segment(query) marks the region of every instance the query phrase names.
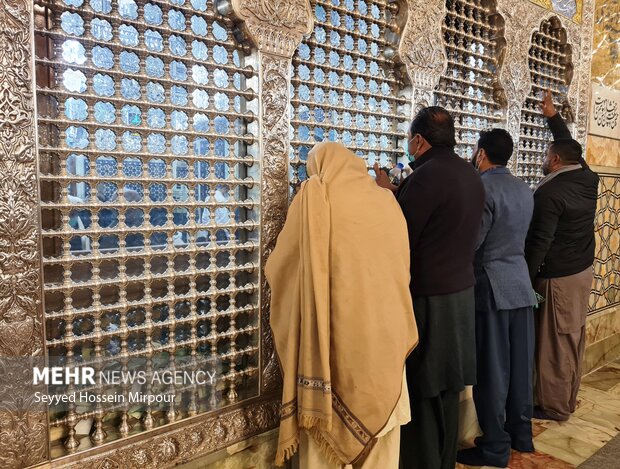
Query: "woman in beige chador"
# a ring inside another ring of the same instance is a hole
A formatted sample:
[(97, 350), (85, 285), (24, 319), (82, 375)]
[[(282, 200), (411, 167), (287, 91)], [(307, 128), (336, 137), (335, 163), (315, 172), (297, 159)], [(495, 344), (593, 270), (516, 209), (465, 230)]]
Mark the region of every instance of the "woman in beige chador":
[(368, 174), (363, 160), (338, 143), (320, 143), (311, 150), (307, 166), (310, 178), (303, 185), (291, 205), (286, 223), (266, 267), (266, 275), (272, 290), (271, 316), (270, 322), (284, 377), (280, 429), (276, 464), (281, 465), (299, 449), (301, 469), (341, 468), (347, 465), (367, 469), (397, 469), (399, 456), (400, 426), (410, 421), (409, 400), (403, 371), (406, 358), (417, 343), (418, 337), (409, 288), (409, 264), (407, 227), (399, 206), (389, 191), (378, 187)]

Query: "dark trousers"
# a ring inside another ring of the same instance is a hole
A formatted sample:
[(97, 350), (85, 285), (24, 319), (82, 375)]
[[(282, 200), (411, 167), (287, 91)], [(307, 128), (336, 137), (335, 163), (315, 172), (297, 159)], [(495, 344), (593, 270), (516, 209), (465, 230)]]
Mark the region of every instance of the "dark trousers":
[(401, 427), (401, 437), (400, 456), (402, 469), (454, 469), (456, 461), (456, 450), (458, 434), (459, 392), (443, 391), (439, 395), (429, 398), (418, 396), (410, 390), (411, 422)]
[(533, 409), (532, 396), (532, 382), (534, 347), (534, 324), (533, 309), (529, 307), (514, 310), (476, 311), (477, 384), (473, 387), (473, 395), (480, 427), (483, 433), (475, 442), (487, 462), (500, 467), (507, 467), (511, 446), (521, 450), (532, 450), (532, 434), (531, 421)]
[(403, 469), (454, 469), (456, 461), (456, 451), (458, 435), (459, 393), (465, 386), (475, 383), (475, 312), (474, 289), (470, 288), (453, 294), (423, 297), (414, 297), (414, 308), (419, 337), (418, 345), (407, 359), (406, 368), (412, 419), (410, 423), (401, 427), (401, 465)]

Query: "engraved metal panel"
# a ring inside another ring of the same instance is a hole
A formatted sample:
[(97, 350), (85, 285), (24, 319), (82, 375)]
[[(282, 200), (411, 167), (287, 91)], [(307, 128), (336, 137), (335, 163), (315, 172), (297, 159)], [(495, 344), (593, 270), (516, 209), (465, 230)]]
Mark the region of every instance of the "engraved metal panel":
[(0, 3), (0, 321), (0, 466), (7, 469), (18, 469), (43, 463), (49, 458), (47, 417), (44, 406), (34, 404), (34, 394), (43, 389), (33, 385), (30, 369), (33, 365), (41, 363), (45, 353), (41, 282), (41, 258), (40, 254), (36, 152), (36, 132), (32, 45), (32, 2), (28, 0), (7, 0)]
[[(412, 115), (422, 107), (431, 105), (434, 101), (433, 92), (447, 67), (447, 61), (443, 38), (443, 32), (441, 28), (428, 28), (429, 24), (441, 25), (445, 14), (445, 0), (407, 0), (406, 21), (402, 31), (402, 36), (398, 50), (398, 57), (404, 64), (412, 86)], [(403, 14), (399, 12), (399, 16)]]
[(582, 23), (582, 11), (584, 7), (584, 0), (529, 0), (532, 2), (550, 11), (556, 12), (577, 23)]
[[(172, 402), (107, 405), (69, 405), (68, 409), (50, 407), (50, 422), (60, 428), (52, 442), (53, 457), (120, 438), (246, 399), (259, 394), (259, 213), (260, 191), (256, 137), (257, 100), (248, 83), (256, 78), (245, 48), (235, 42), (231, 21), (215, 13), (213, 2), (204, 0), (139, 1), (129, 0), (42, 0), (37, 2), (36, 54), (45, 308), (48, 357), (65, 365), (98, 364), (101, 359), (114, 360), (120, 370), (192, 370), (198, 358), (210, 358), (220, 375), (213, 386), (189, 389), (169, 383), (147, 391), (172, 395)], [(120, 388), (89, 390), (99, 395), (115, 391), (127, 397), (130, 385)], [(67, 393), (76, 390), (70, 386), (58, 389)]]
[(551, 89), (557, 107), (562, 109), (563, 116), (571, 123), (574, 119), (573, 114), (567, 98), (568, 89), (572, 79), (573, 71), (571, 60), (572, 48), (567, 42), (567, 34), (561, 23), (555, 16), (542, 22), (538, 31), (534, 32), (531, 38), (528, 61), (532, 83), (530, 92), (521, 110), (521, 120), (519, 146), (517, 166), (517, 175), (524, 179), (533, 189), (543, 176), (542, 169), (542, 163), (545, 157), (547, 146), (552, 138), (540, 109), (541, 95), (544, 90)]
[[(264, 266), (275, 245), (278, 235), (284, 224), (288, 202), (288, 177), (289, 121), (291, 58), (303, 35), (312, 32), (313, 22), (309, 0), (294, 0), (284, 3), (274, 0), (236, 0), (231, 3), (221, 2), (222, 10), (243, 22), (243, 29), (258, 50), (258, 60), (260, 91), (259, 139), (262, 165), (261, 178), (262, 191), (261, 238), (261, 248), (262, 266)], [(263, 393), (272, 393), (280, 387), (280, 370), (269, 326), (271, 292), (264, 276), (261, 287), (261, 389)]]
[(497, 11), (497, 2), (481, 0), (446, 0), (446, 13), (442, 27), (448, 63), (448, 67), (435, 90), (435, 103), (447, 109), (454, 116), (457, 138), (456, 153), (469, 160), (473, 157), (473, 150), (481, 130), (500, 125), (504, 118), (505, 96), (499, 81), (499, 76), (506, 45), (503, 35), (504, 21), (502, 17)]
[(311, 1), (315, 17), (314, 32), (301, 43), (293, 57), (293, 68), (291, 82), (291, 116), (290, 181), (292, 189), (307, 177), (305, 163), (309, 151), (315, 143), (325, 140), (339, 141), (366, 160), (370, 167), (377, 161), (383, 166), (391, 166), (402, 153), (410, 111), (410, 97), (402, 95), (403, 77), (395, 71), (394, 61), (385, 55), (385, 50), (393, 50), (394, 44), (388, 41), (390, 21), (397, 12), (398, 4), (385, 1), (355, 0)]

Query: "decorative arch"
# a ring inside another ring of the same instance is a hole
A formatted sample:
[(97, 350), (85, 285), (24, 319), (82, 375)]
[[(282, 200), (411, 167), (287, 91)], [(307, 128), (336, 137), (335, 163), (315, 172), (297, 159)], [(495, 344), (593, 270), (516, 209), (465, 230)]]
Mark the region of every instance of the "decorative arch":
[(469, 160), (473, 157), (473, 150), (480, 130), (496, 126), (503, 126), (505, 118), (505, 109), (507, 105), (506, 95), (499, 79), (505, 55), (506, 43), (504, 36), (505, 19), (498, 13), (496, 0), (445, 0), (446, 12), (443, 22), (442, 30), (448, 66), (434, 91), (435, 104), (445, 107), (454, 116), (457, 135), (456, 153)]
[(539, 28), (532, 33), (527, 61), (530, 74), (531, 86), (530, 90), (521, 109), (519, 148), (517, 163), (517, 175), (525, 180), (533, 189), (543, 176), (542, 165), (548, 143), (551, 139), (551, 134), (540, 111), (541, 93), (548, 88), (552, 90), (554, 102), (564, 118), (568, 123), (572, 123), (575, 119), (572, 107), (569, 102), (568, 95), (573, 76), (572, 52), (572, 45), (568, 43), (566, 30), (557, 16), (551, 16), (541, 22)]

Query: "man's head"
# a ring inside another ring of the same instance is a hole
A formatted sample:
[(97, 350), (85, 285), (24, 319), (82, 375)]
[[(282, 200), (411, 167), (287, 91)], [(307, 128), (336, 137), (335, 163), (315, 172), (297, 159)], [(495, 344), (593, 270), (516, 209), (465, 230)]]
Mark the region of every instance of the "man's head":
[(543, 163), (543, 173), (547, 175), (560, 169), (564, 166), (578, 164), (581, 162), (582, 152), (582, 147), (575, 139), (557, 139), (551, 143), (547, 151), (546, 157)]
[(432, 147), (447, 147), (452, 148), (456, 145), (454, 121), (451, 115), (443, 108), (436, 106), (430, 106), (422, 109), (417, 113), (410, 126), (408, 136), (408, 147), (409, 153), (414, 159), (420, 156)]
[(513, 152), (514, 147), (512, 138), (505, 129), (495, 128), (491, 130), (480, 132), (480, 136), (474, 151), (474, 156), (475, 166), (483, 172), (493, 166), (506, 166)]

